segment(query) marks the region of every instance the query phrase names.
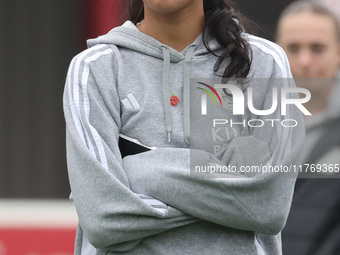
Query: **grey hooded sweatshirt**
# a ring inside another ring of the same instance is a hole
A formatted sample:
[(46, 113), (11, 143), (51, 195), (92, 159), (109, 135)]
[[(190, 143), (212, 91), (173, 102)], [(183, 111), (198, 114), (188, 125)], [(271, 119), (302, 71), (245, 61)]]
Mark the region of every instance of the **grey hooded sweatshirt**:
[[(275, 255), (282, 254), (280, 232), (285, 224), (289, 212), (296, 175), (291, 178), (280, 178), (280, 173), (271, 173), (252, 178), (241, 174), (238, 178), (210, 178), (190, 173), (190, 165), (206, 166), (217, 165), (249, 166), (270, 165), (278, 166), (295, 164), (304, 138), (303, 115), (291, 105), (287, 106), (289, 114), (285, 115), (274, 113), (268, 117), (280, 120), (260, 128), (239, 125), (229, 130), (227, 139), (211, 139), (210, 135), (193, 136), (192, 130), (199, 127), (208, 135), (211, 123), (196, 122), (201, 117), (191, 113), (192, 104), (190, 90), (192, 79), (215, 79), (219, 77), (213, 70), (217, 57), (207, 51), (200, 36), (181, 53), (140, 32), (131, 22), (127, 21), (123, 26), (115, 28), (106, 35), (88, 41), (89, 48), (75, 57), (70, 65), (64, 95), (64, 107), (67, 129), (67, 158), (71, 193), (79, 218), (79, 225), (76, 239), (75, 254), (87, 255), (100, 254), (141, 254), (145, 255), (204, 254), (252, 255), (257, 254)], [(253, 88), (254, 105), (259, 109), (270, 109), (272, 87), (294, 86), (294, 82), (271, 82), (271, 78), (291, 78), (289, 65), (284, 53), (277, 45), (260, 38), (244, 34), (252, 48), (253, 60), (249, 75), (251, 79), (246, 89)], [(122, 158), (118, 145), (119, 134), (151, 147), (150, 151)], [(208, 107), (212, 115), (220, 113), (229, 118), (234, 118), (228, 106), (233, 100), (223, 92), (219, 91), (224, 107)], [(293, 128), (284, 127), (279, 123), (289, 116), (299, 123)], [(237, 116), (246, 120), (262, 118), (266, 116), (255, 116), (246, 108), (244, 116)], [(211, 39), (208, 46), (218, 54), (222, 49)], [(173, 92), (179, 99), (177, 107), (169, 104)], [(261, 83), (254, 82), (259, 78), (263, 79)], [(220, 149), (214, 151), (217, 142)]]

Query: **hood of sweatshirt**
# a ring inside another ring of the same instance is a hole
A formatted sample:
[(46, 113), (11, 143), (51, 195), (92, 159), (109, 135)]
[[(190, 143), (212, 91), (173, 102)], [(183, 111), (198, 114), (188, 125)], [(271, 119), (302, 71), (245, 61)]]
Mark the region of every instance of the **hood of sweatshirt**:
[[(126, 48), (136, 52), (142, 53), (154, 58), (162, 59), (163, 61), (162, 79), (163, 93), (163, 99), (165, 119), (165, 126), (168, 136), (168, 142), (171, 142), (171, 134), (173, 127), (173, 123), (171, 111), (171, 105), (170, 100), (171, 96), (169, 87), (170, 73), (170, 64), (184, 61), (184, 68), (183, 72), (184, 76), (183, 81), (183, 101), (184, 135), (186, 143), (190, 145), (190, 89), (191, 67), (191, 61), (193, 57), (210, 54), (203, 42), (202, 34), (197, 37), (196, 40), (189, 45), (181, 52), (180, 52), (139, 31), (137, 27), (130, 21), (126, 21), (122, 26), (114, 28), (108, 33), (95, 39), (91, 39), (87, 41), (88, 48), (100, 44), (113, 44), (119, 47)], [(215, 51), (221, 49), (218, 43), (214, 40), (209, 40), (209, 46), (212, 51)]]

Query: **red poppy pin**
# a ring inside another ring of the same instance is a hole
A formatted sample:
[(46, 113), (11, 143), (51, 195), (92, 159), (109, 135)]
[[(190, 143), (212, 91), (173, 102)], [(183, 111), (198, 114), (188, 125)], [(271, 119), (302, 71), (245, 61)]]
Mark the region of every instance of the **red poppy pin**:
[(179, 98), (175, 95), (177, 94), (173, 93), (170, 99), (171, 105), (176, 106), (178, 104), (179, 100)]

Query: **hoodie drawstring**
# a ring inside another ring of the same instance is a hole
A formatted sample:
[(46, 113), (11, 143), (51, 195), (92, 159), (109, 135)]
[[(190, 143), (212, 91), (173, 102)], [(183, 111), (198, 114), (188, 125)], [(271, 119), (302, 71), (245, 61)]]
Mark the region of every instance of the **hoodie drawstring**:
[(168, 141), (170, 144), (171, 140), (171, 135), (173, 124), (171, 109), (170, 100), (169, 77), (170, 79), (170, 54), (169, 50), (165, 47), (162, 47), (164, 60), (163, 63), (163, 100), (165, 115), (165, 119), (166, 129), (168, 136)]
[(183, 99), (184, 108), (183, 112), (184, 116), (184, 134), (185, 140), (188, 145), (190, 144), (190, 88), (191, 68), (191, 60), (195, 49), (195, 45), (190, 46), (187, 51), (185, 56), (184, 69), (184, 73), (183, 78), (184, 76), (183, 84), (184, 90), (183, 94), (184, 100)]
[[(184, 133), (184, 137), (187, 144), (190, 144), (190, 89), (191, 67), (191, 61), (196, 45), (190, 45), (185, 55), (184, 63), (183, 86), (183, 103)], [(168, 142), (171, 143), (171, 134), (173, 126), (173, 122), (171, 109), (169, 80), (170, 78), (170, 53), (167, 47), (163, 46), (162, 48), (164, 61), (163, 62), (163, 102), (164, 106), (165, 118), (166, 129), (168, 137)]]

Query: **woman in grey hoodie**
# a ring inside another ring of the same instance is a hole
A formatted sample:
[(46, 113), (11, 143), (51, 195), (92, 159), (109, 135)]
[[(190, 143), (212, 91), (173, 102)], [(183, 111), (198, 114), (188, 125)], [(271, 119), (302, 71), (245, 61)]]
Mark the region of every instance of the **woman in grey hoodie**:
[[(288, 95), (287, 91), (294, 89), (288, 62), (284, 53), (277, 45), (244, 32), (240, 16), (231, 6), (231, 2), (222, 0), (135, 0), (130, 2), (131, 18), (121, 26), (113, 29), (106, 35), (88, 41), (89, 48), (75, 57), (70, 64), (64, 95), (64, 109), (67, 128), (67, 155), (69, 176), (72, 194), (79, 218), (75, 254), (281, 254), (280, 232), (287, 220), (296, 174), (293, 170), (287, 179), (279, 169), (294, 169), (304, 136), (303, 118), (299, 108), (290, 103), (281, 105), (277, 103), (278, 91), (283, 95)], [(125, 156), (118, 144), (119, 136), (148, 148), (146, 152)], [(213, 86), (229, 78), (245, 78), (229, 80), (228, 91), (225, 85)], [(214, 176), (213, 171), (228, 168), (222, 175)], [(297, 100), (297, 93), (289, 93), (289, 101)], [(244, 105), (243, 91), (251, 100)], [(250, 168), (262, 171), (250, 172)]]

